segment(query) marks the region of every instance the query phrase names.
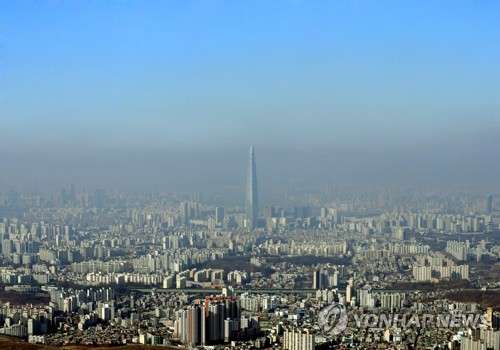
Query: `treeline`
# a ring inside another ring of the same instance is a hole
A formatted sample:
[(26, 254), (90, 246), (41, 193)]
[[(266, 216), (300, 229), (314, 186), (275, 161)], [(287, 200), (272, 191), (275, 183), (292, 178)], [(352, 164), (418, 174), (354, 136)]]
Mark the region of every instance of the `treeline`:
[(495, 310), (500, 310), (500, 290), (488, 290), (484, 291), (480, 290), (464, 290), (466, 291), (449, 292), (445, 297), (449, 299), (458, 302), (473, 302), (481, 304), (482, 308), (491, 307)]
[(402, 289), (400, 290), (409, 289), (407, 290), (418, 289), (424, 291), (449, 290), (447, 289), (458, 289), (471, 288), (470, 281), (466, 280), (454, 280), (450, 281), (442, 280), (436, 283), (430, 282), (405, 282), (395, 283), (390, 286), (389, 289)]
[(281, 256), (277, 257), (273, 256), (273, 257), (266, 258), (267, 261), (273, 263), (284, 262), (297, 265), (304, 265), (309, 266), (321, 264), (325, 264), (329, 263), (335, 265), (346, 265), (346, 266), (350, 264), (350, 259), (342, 257), (329, 257), (309, 255), (305, 255), (303, 256)]
[(232, 256), (229, 257), (218, 259), (208, 262), (198, 269), (209, 269), (207, 268), (216, 269), (223, 269), (227, 273), (231, 271), (237, 270), (251, 272), (261, 272), (263, 275), (268, 276), (276, 271), (266, 266), (258, 266), (254, 265), (249, 262), (250, 258), (249, 256)]
[(50, 297), (48, 293), (41, 292), (39, 293), (29, 293), (13, 291), (5, 291), (3, 287), (0, 290), (0, 302), (5, 303), (9, 302), (13, 305), (22, 305), (29, 304), (40, 305), (42, 304), (47, 305), (50, 301)]

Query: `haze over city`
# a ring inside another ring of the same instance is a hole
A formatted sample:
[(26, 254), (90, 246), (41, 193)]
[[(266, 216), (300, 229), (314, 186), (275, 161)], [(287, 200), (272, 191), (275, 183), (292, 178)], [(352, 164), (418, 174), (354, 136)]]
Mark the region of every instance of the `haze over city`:
[(500, 350), (500, 44), (500, 2), (490, 0), (352, 1), (87, 0), (0, 0), (0, 350), (122, 349), (289, 350), (379, 349)]
[(349, 185), (484, 185), (489, 188), (497, 186), (500, 115), (499, 99), (500, 85), (500, 8), (496, 1), (466, 2), (445, 1), (393, 2), (350, 1), (340, 2), (225, 2), (221, 1), (125, 2), (48, 1), (32, 2), (0, 2), (0, 128), (1, 185), (5, 187), (52, 187), (73, 182), (85, 187), (152, 188), (203, 188), (213, 186), (244, 186), (247, 146), (255, 145), (261, 183), (333, 183)]

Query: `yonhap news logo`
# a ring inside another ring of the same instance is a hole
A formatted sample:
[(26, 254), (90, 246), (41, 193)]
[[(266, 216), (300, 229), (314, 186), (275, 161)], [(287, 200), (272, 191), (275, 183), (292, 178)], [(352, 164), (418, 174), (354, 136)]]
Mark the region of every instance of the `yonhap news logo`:
[(347, 310), (344, 305), (340, 304), (332, 304), (322, 309), (319, 314), (318, 318), (318, 322), (321, 329), (324, 335), (331, 337), (339, 334), (343, 332), (347, 326), (348, 320)]
[(476, 329), (481, 326), (486, 326), (491, 325), (487, 320), (486, 314), (454, 312), (434, 314), (425, 313), (421, 314), (415, 313), (398, 314), (382, 313), (370, 313), (362, 314), (349, 312), (343, 304), (332, 304), (322, 309), (318, 316), (318, 324), (324, 336), (331, 337), (341, 334), (347, 327), (350, 320), (351, 327), (359, 329), (379, 328), (415, 328), (468, 329), (472, 328)]

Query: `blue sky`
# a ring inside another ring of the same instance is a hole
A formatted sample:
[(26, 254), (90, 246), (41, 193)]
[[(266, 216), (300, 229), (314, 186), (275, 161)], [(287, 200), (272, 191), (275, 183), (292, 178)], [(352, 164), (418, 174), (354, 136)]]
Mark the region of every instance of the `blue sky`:
[(486, 165), (491, 157), (498, 155), (500, 120), (500, 3), (496, 1), (80, 1), (0, 1), (0, 155), (6, 157), (102, 155), (124, 152), (154, 152), (202, 154), (246, 153), (248, 146), (254, 143), (258, 155), (303, 152), (328, 156), (338, 153), (364, 154), (374, 158), (391, 152), (391, 157), (428, 159), (429, 153), (438, 154), (430, 163), (449, 158), (459, 163), (472, 157), (478, 165)]

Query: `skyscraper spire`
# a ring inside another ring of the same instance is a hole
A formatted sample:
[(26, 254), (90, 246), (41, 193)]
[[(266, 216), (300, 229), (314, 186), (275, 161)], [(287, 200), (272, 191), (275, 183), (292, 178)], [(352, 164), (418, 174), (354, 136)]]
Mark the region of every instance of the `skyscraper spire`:
[(252, 229), (258, 227), (258, 199), (257, 180), (255, 159), (255, 155), (253, 146), (251, 146), (249, 151), (248, 168), (247, 173), (246, 196), (246, 212), (245, 210), (246, 218), (246, 227)]

